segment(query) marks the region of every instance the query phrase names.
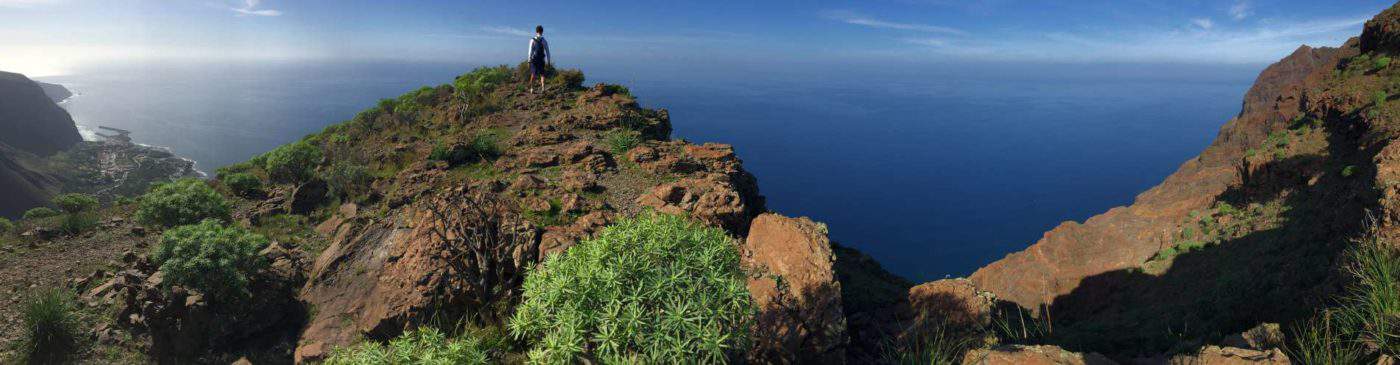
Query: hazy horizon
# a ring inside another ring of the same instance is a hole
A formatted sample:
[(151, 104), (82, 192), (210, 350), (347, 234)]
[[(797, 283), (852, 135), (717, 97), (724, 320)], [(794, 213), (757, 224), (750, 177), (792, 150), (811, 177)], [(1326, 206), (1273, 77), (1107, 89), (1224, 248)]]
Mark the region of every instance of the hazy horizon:
[(782, 72), (788, 68), (890, 67), (897, 68), (977, 64), (1103, 64), (1262, 65), (1283, 57), (1301, 45), (1336, 46), (1358, 33), (1365, 20), (1389, 4), (1383, 1), (1328, 2), (1235, 0), (1170, 2), (1138, 1), (1051, 2), (896, 0), (853, 4), (827, 1), (743, 3), (675, 2), (638, 4), (610, 1), (578, 2), (547, 1), (529, 5), (534, 14), (513, 4), (472, 4), (447, 1), (376, 2), (227, 0), (175, 2), (140, 0), (0, 0), (0, 48), (6, 51), (0, 69), (35, 76), (53, 76), (107, 63), (308, 62), (447, 62), (471, 64), (515, 63), (524, 58), (525, 42), (535, 24), (545, 24), (558, 63), (569, 65), (603, 65), (685, 72), (695, 68), (714, 68), (735, 72)]

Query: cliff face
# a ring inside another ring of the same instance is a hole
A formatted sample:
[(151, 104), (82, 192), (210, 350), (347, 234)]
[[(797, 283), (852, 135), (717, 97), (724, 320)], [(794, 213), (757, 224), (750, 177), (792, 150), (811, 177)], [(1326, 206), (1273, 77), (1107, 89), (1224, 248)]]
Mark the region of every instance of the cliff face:
[(0, 197), (0, 217), (16, 218), (26, 210), (30, 208), (46, 204), (50, 196), (56, 192), (59, 185), (58, 180), (51, 176), (29, 166), (21, 161), (27, 161), (24, 157), (27, 153), (15, 150), (0, 142), (0, 191), (4, 192)]
[(0, 142), (15, 148), (42, 156), (47, 156), (68, 148), (82, 140), (75, 124), (70, 115), (55, 103), (40, 85), (20, 74), (0, 72), (0, 132)]
[(1055, 320), (1055, 342), (1075, 349), (1127, 353), (1156, 353), (1185, 340), (1208, 340), (1267, 321), (1286, 322), (1317, 308), (1340, 286), (1336, 278), (1338, 256), (1367, 226), (1369, 213), (1377, 215), (1376, 227), (1387, 233), (1400, 213), (1394, 181), (1400, 176), (1400, 147), (1392, 147), (1398, 123), (1388, 87), (1398, 78), (1388, 59), (1397, 48), (1400, 12), (1392, 7), (1368, 23), (1362, 36), (1338, 48), (1302, 48), (1262, 72), (1244, 99), (1241, 113), (1224, 125), (1213, 143), (1197, 157), (1189, 160), (1161, 184), (1139, 195), (1131, 206), (1114, 208), (1082, 223), (1067, 222), (1050, 231), (1030, 247), (977, 270), (970, 278), (978, 288)]
[(1304, 46), (1288, 57), (1264, 70), (1246, 95), (1241, 114), (1224, 125), (1213, 143), (1196, 158), (1186, 162), (1161, 184), (1139, 195), (1131, 206), (1114, 208), (1083, 223), (1067, 222), (1046, 233), (1043, 238), (1024, 251), (1014, 253), (976, 271), (970, 278), (982, 288), (997, 293), (999, 297), (1030, 308), (1035, 308), (1071, 291), (1087, 276), (1137, 266), (1170, 243), (1173, 231), (1190, 212), (1208, 208), (1232, 185), (1241, 182), (1242, 158), (1248, 149), (1258, 145), (1273, 130), (1287, 128), (1286, 122), (1299, 114), (1299, 104), (1309, 76), (1330, 70), (1344, 54), (1342, 50), (1330, 48), (1316, 49)]
[(61, 85), (41, 82), (36, 82), (46, 95), (55, 103), (60, 102), (74, 95), (73, 93), (65, 87)]

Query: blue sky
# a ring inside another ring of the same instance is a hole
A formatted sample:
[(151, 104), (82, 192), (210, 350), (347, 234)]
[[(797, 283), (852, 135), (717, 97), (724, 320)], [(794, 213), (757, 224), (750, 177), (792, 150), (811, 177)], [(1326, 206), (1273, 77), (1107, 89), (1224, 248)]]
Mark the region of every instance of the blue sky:
[(1332, 47), (1359, 33), (1364, 21), (1391, 4), (1385, 1), (1249, 0), (1191, 1), (1116, 0), (1112, 1), (923, 0), (815, 1), (401, 1), (317, 0), (0, 0), (0, 68), (39, 75), (60, 73), (88, 64), (137, 60), (244, 61), (323, 60), (503, 63), (523, 59), (528, 32), (536, 24), (543, 24), (561, 62), (592, 63), (617, 62), (750, 65), (798, 64), (826, 67), (850, 64), (966, 62), (1260, 64), (1277, 60), (1301, 44)]

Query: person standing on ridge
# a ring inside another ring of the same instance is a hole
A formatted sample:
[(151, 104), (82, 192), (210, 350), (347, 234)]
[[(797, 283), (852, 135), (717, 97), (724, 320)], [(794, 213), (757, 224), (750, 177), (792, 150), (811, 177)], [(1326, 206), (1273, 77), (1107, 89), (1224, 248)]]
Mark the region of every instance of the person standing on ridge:
[(537, 25), (536, 29), (536, 35), (531, 39), (530, 43), (528, 61), (530, 65), (530, 77), (529, 84), (531, 84), (530, 93), (534, 93), (534, 89), (533, 84), (537, 76), (539, 80), (539, 86), (540, 92), (544, 91), (545, 86), (546, 68), (546, 64), (552, 65), (548, 43), (543, 36), (543, 27)]

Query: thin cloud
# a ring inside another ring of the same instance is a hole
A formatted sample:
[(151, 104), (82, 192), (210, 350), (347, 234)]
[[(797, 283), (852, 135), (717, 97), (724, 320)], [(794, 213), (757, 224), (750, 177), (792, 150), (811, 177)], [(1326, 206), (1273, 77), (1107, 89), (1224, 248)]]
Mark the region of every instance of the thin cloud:
[(911, 44), (924, 46), (935, 47), (946, 47), (949, 43), (947, 40), (934, 38), (905, 38), (904, 41)]
[(1214, 27), (1214, 23), (1211, 19), (1205, 18), (1195, 18), (1191, 19), (1190, 23), (1195, 26), (1203, 30), (1210, 30)]
[(1235, 21), (1243, 20), (1253, 15), (1253, 11), (1252, 4), (1246, 0), (1239, 0), (1229, 8), (1228, 13)]
[(875, 28), (947, 34), (956, 35), (964, 35), (968, 33), (959, 29), (942, 26), (923, 24), (894, 22), (879, 19), (853, 12), (847, 11), (830, 11), (823, 14), (825, 18), (849, 24)]
[(282, 11), (271, 9), (257, 9), (262, 1), (260, 0), (244, 0), (243, 7), (233, 7), (229, 9), (241, 16), (278, 16), (282, 15)]
[(921, 52), (934, 56), (981, 60), (1031, 60), (1061, 62), (1164, 62), (1249, 64), (1272, 62), (1288, 54), (1301, 45), (1337, 47), (1358, 32), (1368, 17), (1362, 17), (1269, 23), (1246, 29), (1215, 28), (1208, 32), (1191, 29), (1142, 29), (1137, 31), (1106, 34), (1057, 32), (1042, 34), (1034, 33), (1008, 34), (986, 39), (955, 38), (926, 40), (902, 39), (906, 43), (926, 46)]
[(518, 28), (502, 26), (482, 26), (481, 30), (491, 33), (493, 33), (514, 36), (529, 37), (534, 35), (533, 32)]
[(56, 0), (0, 0), (0, 7), (9, 8), (27, 8), (40, 5), (46, 5), (59, 2)]

